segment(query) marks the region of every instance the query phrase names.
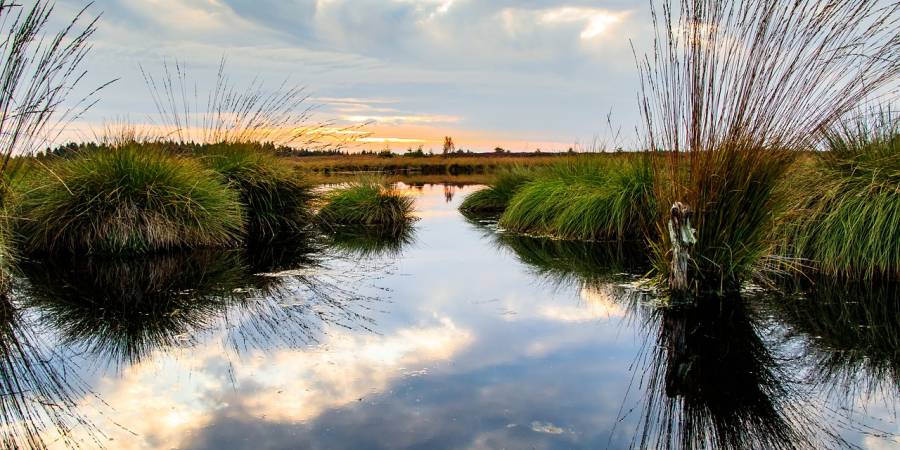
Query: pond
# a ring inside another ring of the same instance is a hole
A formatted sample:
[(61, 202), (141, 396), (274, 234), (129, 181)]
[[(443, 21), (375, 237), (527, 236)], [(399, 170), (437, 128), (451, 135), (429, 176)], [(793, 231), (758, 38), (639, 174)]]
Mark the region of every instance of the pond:
[(710, 301), (699, 307), (662, 307), (637, 280), (647, 271), (633, 250), (598, 244), (577, 244), (504, 234), (489, 220), (468, 220), (455, 211), (460, 200), (479, 187), (429, 185), (404, 189), (416, 197), (419, 220), (410, 234), (397, 240), (352, 237), (303, 239), (251, 251), (209, 251), (157, 256), (134, 261), (80, 260), (26, 263), (3, 305), (1, 412), (6, 446), (141, 448), (327, 448), (332, 449), (485, 448), (585, 449), (604, 448), (900, 448), (900, 310), (896, 286), (831, 286), (802, 294), (776, 295), (749, 287), (742, 300)]

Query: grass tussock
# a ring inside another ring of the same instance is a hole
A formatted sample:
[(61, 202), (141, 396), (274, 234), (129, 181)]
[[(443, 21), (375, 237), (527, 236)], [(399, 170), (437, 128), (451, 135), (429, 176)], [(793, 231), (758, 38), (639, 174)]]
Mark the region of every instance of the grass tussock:
[(475, 192), (467, 196), (458, 209), (465, 214), (498, 214), (503, 212), (513, 197), (521, 187), (532, 179), (532, 174), (528, 169), (517, 167), (499, 172), (495, 177), (489, 187)]
[[(653, 52), (638, 61), (642, 84), (642, 107), (647, 148), (667, 155), (656, 163), (658, 178), (668, 180), (656, 190), (661, 212), (653, 245), (656, 271), (661, 280), (669, 279), (669, 287), (680, 293), (720, 294), (738, 290), (741, 283), (759, 274), (760, 260), (774, 248), (769, 236), (781, 201), (776, 188), (794, 151), (809, 150), (818, 131), (829, 126), (866, 98), (876, 97), (900, 76), (900, 61), (894, 56), (900, 24), (895, 18), (900, 6), (865, 0), (772, 2), (765, 0), (664, 0), (652, 12), (655, 35)], [(697, 242), (688, 251), (687, 283), (682, 276), (674, 276), (670, 259), (678, 252), (668, 233), (669, 209), (676, 201), (691, 207)]]
[[(15, 265), (9, 217), (15, 202), (14, 193), (9, 182), (19, 176), (26, 156), (33, 155), (49, 138), (57, 135), (70, 122), (92, 105), (94, 95), (99, 88), (72, 105), (65, 106), (66, 96), (81, 84), (85, 74), (81, 64), (90, 49), (89, 40), (96, 29), (96, 19), (89, 18), (85, 8), (77, 12), (71, 20), (62, 22), (55, 16), (53, 2), (43, 0), (23, 3), (7, 0), (0, 0), (0, 69), (0, 83), (3, 87), (0, 97), (0, 188), (0, 281), (0, 289), (5, 290), (9, 286), (11, 273)], [(15, 435), (5, 443), (16, 445)], [(43, 445), (39, 438), (31, 443)], [(29, 433), (29, 441), (37, 438)], [(49, 28), (63, 25), (56, 31)]]
[(413, 213), (414, 199), (396, 190), (386, 186), (379, 179), (361, 179), (346, 186), (335, 190), (326, 195), (326, 204), (318, 211), (318, 218), (320, 223), (327, 228), (334, 229), (350, 227), (379, 230), (399, 230), (409, 226), (414, 220)]
[(532, 181), (525, 183), (513, 196), (500, 219), (500, 226), (510, 231), (568, 239), (587, 240), (616, 240), (621, 241), (643, 238), (654, 222), (656, 206), (653, 193), (654, 177), (649, 161), (642, 156), (633, 156), (599, 162), (584, 160), (553, 166), (537, 173)]
[(227, 144), (223, 143), (205, 146), (201, 149), (199, 155), (204, 164), (227, 179), (230, 184), (239, 191), (242, 203), (246, 209), (247, 223), (247, 236), (251, 241), (266, 242), (285, 236), (296, 235), (309, 227), (313, 216), (310, 205), (313, 195), (311, 187), (303, 178), (271, 154), (247, 144)]
[[(742, 142), (724, 143), (713, 151), (692, 153), (681, 162), (669, 162), (679, 166), (673, 175), (680, 187), (673, 193), (668, 186), (661, 186), (657, 193), (661, 204), (671, 204), (677, 201), (685, 202), (695, 210), (692, 225), (696, 230), (696, 242), (691, 250), (692, 261), (689, 268), (692, 292), (705, 294), (736, 292), (740, 290), (740, 284), (754, 274), (764, 259), (772, 250), (771, 231), (775, 225), (774, 216), (784, 208), (784, 198), (778, 195), (778, 187), (792, 157), (791, 153), (781, 148), (757, 148)], [(657, 224), (656, 238), (651, 244), (652, 259), (656, 273), (669, 275), (671, 243), (667, 228), (668, 214), (662, 214)]]
[(131, 146), (119, 148), (104, 148), (51, 162), (22, 181), (18, 228), (26, 252), (41, 253), (135, 254), (178, 248), (229, 246), (238, 241), (243, 232), (244, 218), (239, 197), (220, 176), (194, 160)]
[[(885, 278), (900, 279), (900, 118), (888, 108), (852, 119), (843, 121), (824, 135), (827, 151), (816, 155), (813, 161), (799, 166), (796, 176), (785, 189), (790, 195), (790, 212), (778, 230), (781, 235), (783, 253), (804, 260), (804, 264), (828, 275), (871, 280)], [(816, 186), (816, 189), (802, 189), (793, 186)]]

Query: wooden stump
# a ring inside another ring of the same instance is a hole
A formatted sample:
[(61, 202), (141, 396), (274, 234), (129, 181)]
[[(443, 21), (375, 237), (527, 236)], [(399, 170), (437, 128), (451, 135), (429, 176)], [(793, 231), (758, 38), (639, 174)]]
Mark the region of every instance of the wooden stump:
[(669, 277), (669, 284), (670, 292), (674, 295), (681, 295), (688, 294), (690, 290), (689, 268), (690, 260), (690, 250), (696, 242), (695, 230), (691, 226), (691, 218), (693, 213), (690, 207), (679, 202), (675, 202), (672, 206), (668, 229), (670, 239), (672, 247)]

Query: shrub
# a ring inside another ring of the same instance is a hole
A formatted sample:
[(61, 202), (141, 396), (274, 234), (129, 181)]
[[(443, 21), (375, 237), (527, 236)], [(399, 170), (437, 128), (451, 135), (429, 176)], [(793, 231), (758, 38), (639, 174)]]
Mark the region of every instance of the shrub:
[(51, 163), (23, 181), (19, 228), (25, 250), (29, 252), (109, 254), (144, 253), (176, 248), (195, 247), (229, 246), (235, 244), (243, 231), (244, 218), (237, 192), (229, 188), (221, 176), (203, 167), (196, 161), (134, 146), (103, 148)]

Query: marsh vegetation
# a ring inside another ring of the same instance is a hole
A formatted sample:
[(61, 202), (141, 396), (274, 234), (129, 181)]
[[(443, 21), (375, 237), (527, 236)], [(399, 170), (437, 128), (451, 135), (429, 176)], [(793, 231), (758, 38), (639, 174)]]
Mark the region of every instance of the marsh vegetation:
[[(271, 90), (258, 80), (235, 86), (222, 59), (214, 85), (203, 93), (179, 62), (141, 71), (158, 114), (153, 124), (109, 126), (93, 141), (37, 151), (93, 102), (93, 94), (64, 108), (63, 98), (82, 80), (82, 63), (96, 25), (81, 12), (61, 32), (50, 33), (52, 6), (43, 0), (27, 6), (0, 0), (0, 86), (0, 272), (0, 441), (4, 447), (101, 446), (112, 435), (152, 446), (203, 446), (199, 434), (230, 442), (238, 421), (267, 424), (258, 444), (287, 428), (291, 444), (303, 433), (359, 444), (360, 429), (380, 430), (367, 437), (377, 447), (461, 445), (460, 437), (506, 446), (664, 448), (840, 448), (876, 439), (896, 444), (900, 333), (897, 291), (900, 269), (900, 118), (886, 96), (900, 75), (897, 47), (900, 5), (862, 0), (734, 1), (660, 1), (652, 11), (654, 38), (651, 54), (638, 58), (643, 141), (633, 151), (589, 154), (469, 154), (445, 137), (444, 154), (341, 153), (360, 128), (317, 119), (306, 88), (286, 82)], [(411, 179), (465, 175), (490, 178), (489, 185), (470, 193), (468, 177), (440, 187)], [(602, 320), (617, 323), (627, 342), (613, 343)], [(609, 391), (625, 396), (618, 413), (609, 414)], [(381, 432), (398, 424), (421, 423), (424, 438), (407, 429)], [(179, 436), (166, 441), (153, 433), (171, 428)], [(148, 400), (149, 391), (160, 394), (162, 407)], [(855, 411), (858, 403), (888, 410)], [(119, 409), (110, 414), (102, 393)], [(141, 435), (130, 428), (153, 422)]]

